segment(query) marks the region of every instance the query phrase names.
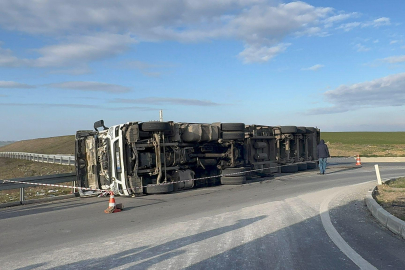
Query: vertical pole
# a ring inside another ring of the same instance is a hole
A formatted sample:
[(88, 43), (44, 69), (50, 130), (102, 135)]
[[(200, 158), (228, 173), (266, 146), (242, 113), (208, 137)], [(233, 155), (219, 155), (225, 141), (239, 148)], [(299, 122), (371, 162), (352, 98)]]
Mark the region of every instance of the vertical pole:
[(20, 204), (23, 204), (24, 200), (24, 187), (21, 187), (20, 190)]
[(376, 163), (375, 168), (377, 179), (377, 181), (378, 185), (382, 185), (382, 181), (381, 178), (378, 163), (377, 165)]
[(69, 155), (68, 160), (68, 165), (70, 165), (71, 161), (71, 157)]
[(61, 155), (60, 158), (60, 164), (62, 164), (63, 159)]
[(55, 163), (55, 154), (53, 157), (53, 163)]
[(44, 155), (42, 155), (42, 163), (44, 163)]
[(164, 111), (160, 110), (160, 122), (163, 122), (163, 112)]

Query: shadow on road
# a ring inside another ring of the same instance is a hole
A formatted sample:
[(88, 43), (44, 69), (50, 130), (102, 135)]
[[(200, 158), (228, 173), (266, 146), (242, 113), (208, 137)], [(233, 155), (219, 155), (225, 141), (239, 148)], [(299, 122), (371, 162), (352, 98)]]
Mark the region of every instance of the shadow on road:
[[(142, 261), (136, 265), (123, 269), (146, 269), (151, 266), (182, 254), (186, 252), (185, 250), (178, 250), (183, 247), (235, 230), (242, 228), (268, 217), (263, 215), (258, 217), (238, 220), (235, 224), (226, 226), (189, 236), (173, 240), (157, 246), (150, 247), (146, 246), (130, 249), (100, 258), (94, 259), (83, 260), (51, 268), (56, 270), (69, 269), (109, 269), (126, 265)], [(39, 266), (36, 264), (19, 269), (34, 269)]]

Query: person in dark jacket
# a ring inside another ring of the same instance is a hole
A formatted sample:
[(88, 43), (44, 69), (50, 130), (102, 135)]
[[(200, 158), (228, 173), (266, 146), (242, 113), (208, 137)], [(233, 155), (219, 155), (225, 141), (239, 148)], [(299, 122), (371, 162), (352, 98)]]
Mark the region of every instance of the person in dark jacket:
[(317, 151), (319, 162), (320, 174), (325, 174), (326, 166), (327, 162), (327, 158), (330, 157), (329, 151), (328, 148), (323, 139), (322, 139), (318, 145), (317, 146)]

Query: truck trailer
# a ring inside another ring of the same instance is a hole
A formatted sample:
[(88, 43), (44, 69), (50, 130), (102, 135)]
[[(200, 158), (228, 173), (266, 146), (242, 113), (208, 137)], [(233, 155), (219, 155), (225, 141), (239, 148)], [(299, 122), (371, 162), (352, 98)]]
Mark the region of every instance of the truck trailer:
[(183, 123), (154, 121), (146, 122), (129, 122), (107, 128), (102, 120), (94, 122), (94, 130), (81, 130), (76, 132), (75, 156), (77, 181), (78, 186), (100, 191), (111, 191), (116, 194), (128, 196), (139, 196), (149, 194), (169, 193), (174, 191), (221, 184), (226, 185), (238, 185), (246, 183), (247, 177), (266, 177), (278, 172), (293, 172), (316, 167), (316, 146), (319, 142), (320, 134), (320, 129), (289, 126), (274, 127), (261, 125), (246, 125), (242, 123)]

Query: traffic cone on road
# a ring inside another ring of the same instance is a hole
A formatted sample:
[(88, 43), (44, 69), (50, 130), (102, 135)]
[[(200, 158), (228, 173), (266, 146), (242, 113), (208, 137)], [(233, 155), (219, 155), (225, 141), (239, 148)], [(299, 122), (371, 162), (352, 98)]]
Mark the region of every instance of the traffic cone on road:
[(106, 213), (114, 213), (119, 212), (123, 209), (123, 205), (120, 203), (121, 204), (116, 204), (113, 191), (112, 193), (111, 191), (110, 196), (109, 203), (109, 207), (105, 210), (103, 211)]
[(355, 165), (357, 166), (361, 166), (361, 162), (359, 154), (358, 156), (357, 154), (356, 163)]

